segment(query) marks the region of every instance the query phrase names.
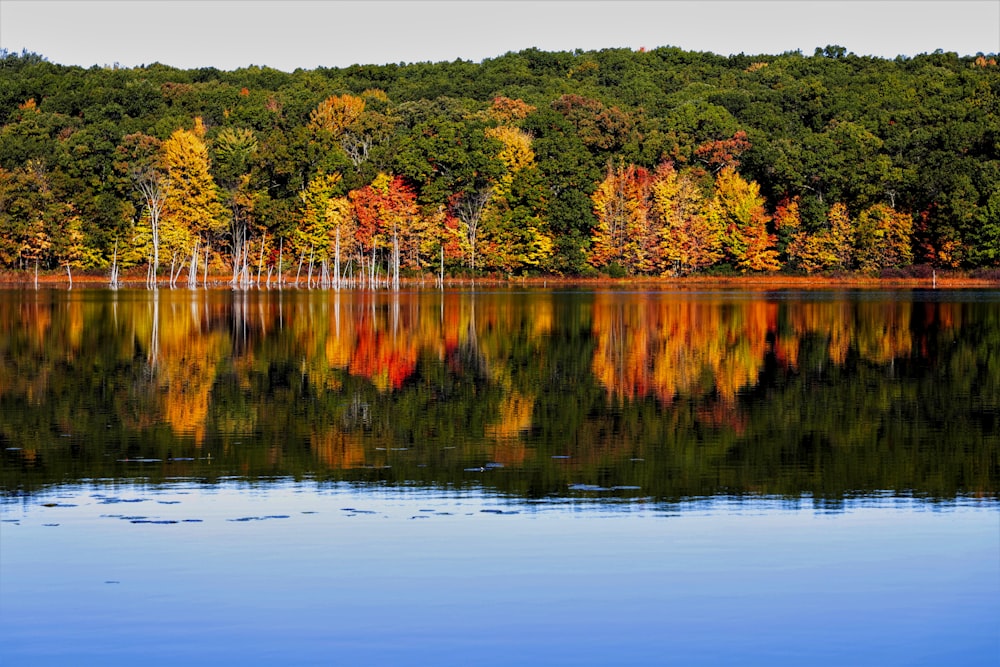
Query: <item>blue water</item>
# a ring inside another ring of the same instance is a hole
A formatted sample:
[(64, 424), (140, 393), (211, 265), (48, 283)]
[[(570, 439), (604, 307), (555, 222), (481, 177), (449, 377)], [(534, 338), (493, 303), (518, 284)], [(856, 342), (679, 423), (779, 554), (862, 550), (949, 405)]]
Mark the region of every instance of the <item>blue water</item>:
[(679, 503), (517, 500), (477, 491), (334, 484), (280, 479), (254, 483), (230, 479), (209, 485), (182, 479), (158, 486), (93, 482), (56, 487), (31, 497), (4, 499), (0, 538), (0, 664), (7, 665), (612, 665), (996, 665), (1000, 656), (1000, 512), (995, 502), (963, 498), (942, 504), (897, 497), (861, 497), (831, 509), (809, 498), (717, 497)]

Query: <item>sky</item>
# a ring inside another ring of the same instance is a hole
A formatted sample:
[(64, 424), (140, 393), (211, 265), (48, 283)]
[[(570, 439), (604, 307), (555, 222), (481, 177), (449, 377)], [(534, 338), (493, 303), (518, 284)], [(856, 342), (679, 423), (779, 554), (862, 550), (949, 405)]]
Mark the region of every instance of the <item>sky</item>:
[(288, 70), (371, 64), (481, 60), (532, 47), (547, 51), (624, 47), (633, 49), (669, 46), (721, 54), (775, 54), (799, 50), (810, 56), (817, 47), (837, 44), (856, 54), (892, 58), (943, 50), (965, 55), (1000, 52), (1000, 0), (369, 0), (363, 1), (301, 0), (0, 0), (0, 47), (16, 54), (26, 49), (58, 64), (88, 66), (118, 65), (128, 67), (157, 62), (184, 69), (207, 67), (230, 70), (252, 65)]

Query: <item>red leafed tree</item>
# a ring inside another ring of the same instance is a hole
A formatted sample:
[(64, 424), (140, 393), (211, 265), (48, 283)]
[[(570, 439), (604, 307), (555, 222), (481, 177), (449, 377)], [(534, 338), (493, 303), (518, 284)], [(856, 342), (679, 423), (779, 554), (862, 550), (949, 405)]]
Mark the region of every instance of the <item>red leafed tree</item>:
[(370, 280), (374, 280), (378, 249), (388, 249), (393, 269), (393, 284), (398, 287), (400, 264), (404, 256), (408, 267), (419, 266), (419, 243), (415, 233), (418, 211), (414, 189), (399, 176), (390, 176), (384, 173), (378, 175), (371, 184), (349, 193), (358, 223), (356, 235), (360, 246), (362, 268), (367, 264)]
[(707, 165), (714, 174), (727, 167), (735, 170), (739, 165), (739, 157), (751, 147), (746, 132), (739, 130), (729, 139), (710, 141), (695, 148), (695, 155), (697, 159)]

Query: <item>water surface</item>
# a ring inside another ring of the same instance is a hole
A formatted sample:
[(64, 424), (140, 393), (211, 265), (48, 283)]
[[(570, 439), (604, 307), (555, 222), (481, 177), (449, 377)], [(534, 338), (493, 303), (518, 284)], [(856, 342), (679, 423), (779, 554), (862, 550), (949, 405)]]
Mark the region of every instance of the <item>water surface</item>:
[(1000, 294), (986, 291), (592, 291), (560, 290), (358, 292), (98, 291), (0, 291), (0, 618), (0, 660), (14, 664), (215, 664), (613, 664), (996, 664), (1000, 644)]

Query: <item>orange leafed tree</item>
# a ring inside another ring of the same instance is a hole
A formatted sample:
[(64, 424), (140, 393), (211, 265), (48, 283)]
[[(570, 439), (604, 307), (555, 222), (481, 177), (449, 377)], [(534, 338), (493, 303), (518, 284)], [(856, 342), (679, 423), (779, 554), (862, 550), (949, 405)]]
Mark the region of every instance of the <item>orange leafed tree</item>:
[(710, 222), (722, 229), (723, 248), (728, 259), (743, 271), (776, 271), (781, 267), (775, 247), (776, 237), (768, 232), (767, 225), (770, 219), (765, 210), (759, 186), (756, 182), (744, 180), (736, 171), (725, 166), (716, 178), (714, 197), (708, 208), (707, 216)]
[(651, 186), (651, 197), (653, 212), (658, 221), (662, 262), (660, 271), (666, 274), (684, 275), (707, 267), (722, 259), (721, 228), (711, 223), (704, 213), (705, 201), (697, 182), (689, 173), (677, 173), (672, 163), (664, 163), (655, 173)]
[(630, 274), (651, 272), (659, 265), (660, 253), (659, 241), (650, 212), (650, 192), (651, 178), (647, 169), (631, 165), (615, 168), (609, 165), (606, 177), (592, 196), (593, 208), (598, 224), (592, 232), (592, 245), (589, 260), (596, 268), (616, 264)]
[(727, 167), (736, 170), (739, 165), (739, 157), (752, 146), (749, 141), (745, 131), (739, 130), (731, 138), (727, 139), (708, 142), (699, 146), (695, 150), (695, 158), (707, 165), (712, 172), (716, 173)]
[(494, 99), (489, 113), (491, 117), (503, 124), (512, 124), (524, 119), (537, 108), (518, 99), (513, 99), (503, 96), (499, 96)]

